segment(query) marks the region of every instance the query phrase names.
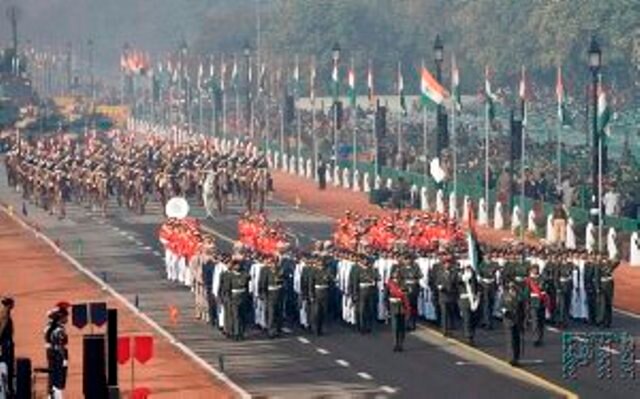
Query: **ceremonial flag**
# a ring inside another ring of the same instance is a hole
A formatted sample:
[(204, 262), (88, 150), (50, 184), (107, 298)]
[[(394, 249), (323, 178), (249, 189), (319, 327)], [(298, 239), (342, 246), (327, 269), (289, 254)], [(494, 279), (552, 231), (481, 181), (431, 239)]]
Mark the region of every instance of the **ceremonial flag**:
[(401, 64), (402, 63), (398, 62), (398, 92), (400, 104), (403, 114), (407, 114), (406, 102), (404, 94), (404, 84), (402, 72)]
[(497, 99), (496, 95), (492, 92), (490, 83), (489, 78), (489, 72), (488, 67), (485, 70), (485, 84), (484, 91), (485, 101), (488, 107), (488, 113), (490, 122), (493, 126), (496, 116), (495, 107), (495, 102)]
[(297, 55), (296, 55), (295, 59), (295, 63), (293, 72), (294, 92), (295, 93), (297, 94), (299, 90), (300, 77), (299, 68), (299, 59)]
[(348, 94), (350, 101), (351, 108), (356, 106), (356, 99), (355, 78), (355, 73), (352, 65), (348, 72)]
[(315, 87), (316, 73), (315, 58), (313, 58), (311, 63), (310, 70), (310, 100), (312, 104), (315, 104)]
[(337, 61), (334, 60), (332, 74), (333, 92), (334, 100), (337, 101), (338, 94), (339, 90), (339, 74), (338, 65)]
[(560, 66), (558, 66), (557, 71), (556, 93), (557, 101), (557, 113), (561, 126), (570, 126), (571, 122), (568, 114), (566, 102), (566, 96), (564, 87), (562, 79), (562, 70)]
[(204, 73), (203, 65), (202, 62), (200, 62), (198, 71), (197, 84), (198, 89), (201, 89), (202, 87), (202, 81)]
[(527, 104), (526, 99), (527, 95), (526, 76), (525, 68), (526, 67), (522, 66), (521, 78), (519, 86), (519, 96), (521, 101), (522, 107), (522, 125), (525, 126), (527, 125)]
[(373, 73), (371, 60), (369, 60), (368, 70), (367, 75), (368, 99), (371, 105), (374, 103), (374, 90)]
[(236, 89), (238, 88), (238, 74), (237, 59), (234, 54), (234, 57), (231, 75), (231, 79), (233, 88)]
[(462, 108), (461, 100), (460, 87), (459, 69), (458, 69), (456, 61), (455, 56), (452, 56), (452, 100), (454, 105), (454, 109), (458, 112), (460, 112)]
[(473, 232), (471, 228), (467, 232), (467, 238), (468, 254), (471, 265), (476, 272), (478, 267), (479, 261), (479, 254), (477, 241)]
[(262, 93), (265, 91), (266, 87), (266, 65), (263, 61), (260, 67), (259, 80), (259, 92)]
[(225, 90), (225, 85), (226, 69), (226, 65), (223, 57), (221, 60), (220, 80), (220, 88), (223, 93)]
[(440, 106), (449, 95), (447, 91), (431, 74), (425, 67), (422, 67), (421, 72), (421, 90), (423, 105), (425, 105), (430, 101)]
[(608, 127), (611, 117), (612, 112), (607, 100), (606, 96), (606, 92), (602, 86), (602, 79), (601, 75), (599, 79), (598, 90), (598, 96), (597, 109), (598, 107), (597, 122), (598, 132), (605, 133), (608, 137), (610, 134), (610, 130)]

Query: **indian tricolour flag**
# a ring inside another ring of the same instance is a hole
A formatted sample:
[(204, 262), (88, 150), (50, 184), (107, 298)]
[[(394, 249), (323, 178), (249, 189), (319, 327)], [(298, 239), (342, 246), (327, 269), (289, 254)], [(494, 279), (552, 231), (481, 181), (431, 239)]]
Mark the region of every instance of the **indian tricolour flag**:
[(232, 68), (231, 77), (232, 85), (234, 89), (237, 89), (238, 81), (238, 71), (237, 60), (235, 56), (234, 55), (234, 60)]
[(598, 100), (597, 104), (598, 108), (597, 122), (598, 132), (602, 133), (603, 131), (608, 137), (610, 134), (610, 130), (608, 126), (611, 118), (612, 112), (607, 100), (606, 92), (602, 86), (602, 78), (600, 77), (599, 85), (598, 90)]
[(398, 89), (398, 93), (400, 102), (400, 106), (405, 116), (407, 112), (406, 101), (404, 93), (404, 82), (401, 63), (399, 61), (398, 66), (398, 75), (397, 79)]
[(369, 63), (367, 75), (367, 85), (368, 93), (367, 93), (370, 104), (373, 104), (374, 98), (374, 90), (373, 73), (372, 64), (370, 59)]
[(432, 75), (425, 67), (422, 67), (421, 72), (421, 92), (423, 104), (426, 104), (429, 100), (437, 105), (441, 105), (449, 95), (447, 91)]
[(460, 83), (459, 70), (456, 62), (455, 55), (452, 58), (452, 100), (456, 111), (461, 111), (462, 107), (461, 100), (460, 87)]
[(356, 103), (356, 99), (355, 78), (355, 73), (353, 67), (351, 67), (348, 72), (348, 94), (350, 102), (351, 107), (355, 107)]
[(569, 117), (567, 109), (565, 88), (564, 88), (562, 76), (562, 68), (558, 65), (557, 72), (556, 92), (557, 102), (557, 114), (559, 122), (562, 126), (570, 126), (571, 123)]
[(485, 70), (485, 78), (484, 93), (485, 101), (487, 105), (488, 109), (488, 114), (489, 120), (492, 126), (495, 120), (496, 115), (495, 108), (495, 103), (498, 97), (492, 92), (491, 85), (489, 78), (489, 72), (488, 67)]
[(526, 73), (524, 65), (522, 68), (520, 84), (519, 85), (519, 96), (521, 101), (522, 109), (522, 122), (523, 126), (527, 126), (527, 94), (526, 77)]
[(336, 101), (338, 96), (339, 82), (339, 77), (338, 64), (334, 59), (332, 74), (332, 78), (333, 94), (335, 100), (336, 98)]
[(316, 73), (315, 58), (313, 58), (311, 63), (310, 70), (310, 100), (312, 104), (315, 104), (315, 87)]

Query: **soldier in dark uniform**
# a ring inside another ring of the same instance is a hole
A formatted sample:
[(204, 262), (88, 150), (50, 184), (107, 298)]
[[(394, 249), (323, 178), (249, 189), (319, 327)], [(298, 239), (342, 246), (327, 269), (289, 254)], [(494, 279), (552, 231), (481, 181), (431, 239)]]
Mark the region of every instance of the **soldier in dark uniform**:
[(68, 338), (65, 327), (68, 317), (70, 304), (61, 301), (48, 315), (49, 321), (45, 329), (45, 336), (44, 334), (47, 361), (49, 370), (48, 391), (52, 398), (61, 398), (66, 385), (68, 361), (68, 349), (67, 351)]
[(573, 287), (572, 270), (572, 265), (569, 264), (565, 256), (557, 256), (555, 261), (556, 271), (556, 301), (556, 307), (555, 305), (556, 313), (555, 320), (559, 327), (564, 328), (568, 325)]
[(229, 299), (231, 312), (230, 337), (237, 341), (242, 340), (244, 336), (247, 309), (248, 289), (249, 276), (241, 268), (239, 259), (234, 259), (231, 264), (229, 277), (230, 293)]
[(604, 256), (600, 256), (598, 267), (596, 269), (594, 275), (594, 284), (596, 288), (597, 305), (596, 322), (599, 327), (610, 328), (612, 319), (612, 307), (614, 291), (614, 283), (612, 273), (619, 264), (618, 259), (610, 260), (606, 259)]
[(203, 278), (202, 278), (204, 287), (206, 304), (206, 309), (205, 320), (212, 324), (217, 325), (214, 321), (216, 317), (215, 306), (215, 302), (213, 292), (213, 276), (214, 274), (216, 261), (214, 248), (212, 248), (207, 250), (204, 261), (202, 265), (202, 272)]
[(432, 302), (434, 306), (435, 315), (435, 319), (434, 323), (437, 325), (441, 325), (441, 309), (439, 305), (439, 296), (438, 281), (439, 277), (442, 272), (444, 267), (442, 260), (444, 255), (443, 253), (438, 255), (436, 263), (432, 265), (431, 269), (429, 271), (429, 284), (432, 296)]
[(267, 262), (267, 267), (262, 271), (261, 276), (260, 288), (261, 296), (265, 298), (266, 308), (266, 312), (267, 330), (269, 338), (273, 338), (277, 336), (281, 333), (283, 308), (282, 299), (282, 283), (283, 279), (281, 270), (277, 265), (273, 258), (269, 258)]
[(329, 298), (329, 289), (331, 281), (331, 277), (322, 259), (318, 258), (311, 261), (312, 268), (309, 272), (308, 283), (308, 288), (309, 298), (311, 305), (311, 327), (316, 335), (323, 335), (323, 328), (326, 317)]
[(326, 170), (327, 166), (320, 154), (318, 158), (317, 172), (318, 176), (319, 188), (320, 190), (324, 190), (326, 187)]
[(415, 330), (416, 327), (418, 299), (420, 290), (419, 282), (422, 277), (422, 272), (410, 255), (406, 254), (402, 256), (401, 271), (403, 275), (404, 282), (408, 290), (408, 295), (409, 301), (414, 312), (408, 316), (408, 330)]
[(221, 303), (217, 306), (222, 306), (224, 310), (223, 314), (224, 318), (223, 323), (223, 332), (227, 337), (232, 338), (232, 328), (233, 323), (232, 314), (232, 281), (231, 260), (226, 264), (229, 265), (229, 270), (223, 271), (220, 275), (220, 297)]
[(357, 326), (360, 333), (367, 333), (371, 332), (376, 310), (376, 291), (377, 275), (372, 266), (366, 259), (361, 257), (357, 259), (355, 271), (353, 292), (354, 294), (354, 300), (357, 305)]
[(493, 312), (497, 290), (496, 272), (498, 268), (498, 265), (493, 258), (486, 257), (484, 262), (479, 265), (478, 276), (480, 287), (480, 323), (482, 327), (491, 330), (493, 327)]
[(548, 300), (547, 294), (543, 289), (538, 266), (536, 265), (531, 267), (529, 276), (525, 279), (525, 294), (528, 299), (529, 320), (532, 324), (534, 339), (534, 346), (538, 346), (542, 345), (544, 333), (545, 315), (545, 306)]
[(402, 279), (402, 275), (397, 267), (392, 272), (385, 292), (391, 319), (392, 328), (394, 339), (394, 343), (393, 352), (403, 351), (403, 347), (406, 331), (406, 320), (411, 311), (409, 300), (407, 296), (408, 291)]
[(14, 334), (14, 330), (13, 321), (11, 316), (11, 312), (15, 304), (13, 298), (7, 297), (3, 297), (0, 301), (0, 363), (4, 363), (7, 369), (8, 397), (12, 397), (14, 391), (13, 386), (13, 381), (15, 357)]
[(458, 300), (457, 283), (457, 271), (455, 267), (455, 263), (451, 255), (448, 255), (443, 258), (444, 263), (443, 267), (437, 278), (438, 297), (440, 309), (440, 319), (443, 336), (449, 336), (453, 325), (455, 306)]
[(584, 267), (584, 282), (588, 312), (588, 323), (592, 325), (596, 325), (596, 320), (597, 300), (595, 278), (595, 271), (597, 267), (596, 260), (597, 259), (595, 255), (588, 255)]
[(478, 284), (476, 274), (471, 265), (467, 265), (461, 274), (458, 274), (457, 289), (459, 293), (458, 304), (462, 314), (464, 334), (468, 344), (473, 345), (474, 341), (475, 324), (474, 315), (479, 305)]
[(518, 284), (513, 280), (506, 280), (506, 287), (503, 296), (502, 309), (503, 319), (503, 323), (505, 327), (508, 344), (508, 351), (510, 354), (510, 364), (518, 367), (521, 350), (522, 340), (522, 332), (524, 324), (524, 303)]

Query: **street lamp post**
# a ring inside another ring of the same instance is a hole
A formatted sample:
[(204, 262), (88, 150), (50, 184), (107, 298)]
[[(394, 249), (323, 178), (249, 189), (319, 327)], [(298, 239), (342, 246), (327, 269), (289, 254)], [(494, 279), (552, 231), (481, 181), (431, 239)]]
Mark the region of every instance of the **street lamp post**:
[(249, 136), (253, 139), (252, 102), (252, 87), (251, 54), (251, 48), (247, 40), (244, 45), (243, 52), (245, 58), (246, 76), (246, 111), (245, 118)]
[(336, 176), (336, 172), (338, 165), (338, 107), (337, 103), (339, 100), (339, 76), (338, 69), (341, 50), (338, 42), (335, 43), (332, 49), (332, 56), (334, 69), (338, 76), (336, 76), (337, 80), (334, 82), (335, 86), (335, 94), (334, 92), (335, 99), (333, 109), (333, 138), (334, 166), (333, 175)]
[(592, 131), (593, 143), (591, 151), (592, 153), (592, 209), (597, 209), (598, 231), (598, 250), (602, 251), (602, 192), (601, 182), (602, 176), (602, 144), (598, 128), (597, 117), (598, 119), (598, 82), (599, 74), (602, 62), (602, 56), (600, 48), (595, 36), (593, 34), (588, 53), (588, 61), (592, 76), (592, 104), (593, 108), (592, 117)]
[[(442, 65), (444, 57), (444, 47), (440, 35), (438, 34), (435, 39), (433, 48), (434, 52), (434, 56), (436, 67), (436, 77), (438, 82), (442, 84)], [(440, 155), (441, 148), (440, 147), (441, 141), (441, 137), (444, 128), (441, 124), (443, 110), (441, 105), (438, 105), (436, 115), (437, 119), (436, 124), (437, 128), (436, 143), (436, 147), (437, 151), (436, 156)]]

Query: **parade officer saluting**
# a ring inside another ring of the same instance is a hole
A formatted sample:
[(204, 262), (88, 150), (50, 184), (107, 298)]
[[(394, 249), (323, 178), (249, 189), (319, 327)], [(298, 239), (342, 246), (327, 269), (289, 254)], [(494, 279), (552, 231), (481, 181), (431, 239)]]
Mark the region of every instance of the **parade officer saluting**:
[(68, 349), (67, 351), (68, 338), (65, 327), (68, 317), (70, 304), (66, 302), (60, 302), (48, 314), (49, 320), (45, 330), (45, 342), (46, 354), (49, 372), (48, 388), (51, 399), (63, 399), (62, 393), (66, 386), (68, 359)]
[(410, 315), (412, 310), (407, 294), (408, 290), (403, 281), (399, 269), (395, 268), (387, 285), (387, 292), (388, 306), (391, 318), (394, 341), (393, 352), (403, 351), (403, 347), (406, 331), (406, 318)]

